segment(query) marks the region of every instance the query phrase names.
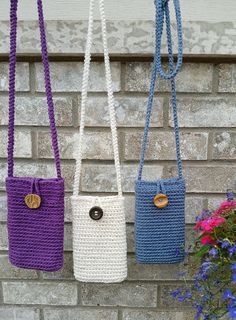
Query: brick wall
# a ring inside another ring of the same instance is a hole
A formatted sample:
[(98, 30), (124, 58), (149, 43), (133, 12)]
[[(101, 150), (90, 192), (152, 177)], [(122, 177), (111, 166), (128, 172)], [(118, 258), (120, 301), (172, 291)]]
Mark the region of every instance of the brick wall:
[[(151, 62), (139, 61), (113, 61), (112, 65), (119, 137), (120, 152), (122, 163), (123, 189), (125, 193), (128, 243), (128, 279), (124, 283), (107, 285), (79, 283), (74, 280), (72, 266), (72, 241), (71, 210), (69, 200), (72, 189), (74, 169), (74, 156), (77, 148), (82, 70), (83, 62), (51, 62), (51, 71), (63, 172), (66, 182), (65, 255), (65, 264), (61, 271), (53, 273), (46, 273), (13, 268), (9, 263), (7, 257), (6, 196), (4, 190), (4, 181), (6, 173), (8, 63), (0, 63), (0, 221), (0, 320), (140, 320), (188, 320), (194, 318), (188, 306), (173, 302), (168, 293), (179, 284), (178, 273), (184, 269), (186, 265), (139, 265), (135, 264), (133, 231), (134, 213), (134, 181), (136, 176), (145, 116), (145, 107), (147, 100), (151, 67)], [(233, 188), (236, 178), (236, 76), (236, 67), (232, 64), (216, 64), (193, 62), (184, 64), (182, 71), (177, 80), (179, 115), (182, 142), (181, 146), (184, 163), (184, 172), (187, 183), (186, 228), (187, 247), (193, 240), (192, 226), (196, 214), (204, 207), (215, 205), (224, 195), (225, 190), (229, 187)], [(43, 83), (43, 73), (41, 64), (30, 62), (18, 62), (17, 73), (15, 171), (18, 175), (55, 176), (55, 171), (52, 155)], [(106, 194), (116, 191), (115, 174), (112, 159), (112, 150), (108, 119), (103, 66), (102, 62), (94, 62), (92, 66), (90, 92), (86, 121), (86, 138), (81, 186), (83, 192), (92, 192), (96, 194)], [(147, 153), (147, 163), (144, 171), (147, 178), (157, 178), (170, 177), (176, 173), (174, 141), (169, 104), (169, 88), (166, 82), (158, 81), (157, 90), (151, 124), (150, 141)]]

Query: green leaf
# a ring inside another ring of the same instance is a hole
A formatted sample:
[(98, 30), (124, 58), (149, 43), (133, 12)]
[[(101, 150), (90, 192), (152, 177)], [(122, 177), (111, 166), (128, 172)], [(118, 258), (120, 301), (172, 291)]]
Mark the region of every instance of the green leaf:
[(201, 257), (210, 250), (211, 246), (210, 245), (206, 245), (202, 247), (196, 254), (197, 257)]

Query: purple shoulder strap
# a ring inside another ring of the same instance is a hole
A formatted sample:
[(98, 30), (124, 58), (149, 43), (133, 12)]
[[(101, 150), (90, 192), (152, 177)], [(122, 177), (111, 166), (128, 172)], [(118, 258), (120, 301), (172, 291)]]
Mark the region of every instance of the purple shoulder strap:
[[(15, 111), (15, 85), (16, 63), (16, 50), (17, 28), (17, 10), (18, 0), (11, 0), (10, 19), (10, 47), (9, 70), (9, 112), (8, 135), (8, 177), (13, 177), (14, 161), (14, 133)], [(57, 175), (58, 178), (61, 178), (61, 173), (59, 152), (58, 145), (56, 123), (55, 125), (54, 105), (52, 95), (50, 76), (46, 38), (44, 22), (42, 0), (37, 0), (40, 32), (41, 43), (42, 61), (44, 66), (45, 88), (46, 94), (47, 96), (48, 112), (50, 123), (51, 137), (56, 167)]]

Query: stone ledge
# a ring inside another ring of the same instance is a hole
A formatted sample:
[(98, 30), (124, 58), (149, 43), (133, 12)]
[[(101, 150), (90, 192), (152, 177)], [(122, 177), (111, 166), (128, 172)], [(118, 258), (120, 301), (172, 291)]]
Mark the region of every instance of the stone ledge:
[[(200, 22), (195, 21), (191, 22), (184, 22), (183, 30), (184, 38), (184, 51), (185, 55), (231, 55), (236, 54), (236, 22)], [(108, 21), (107, 24), (110, 53), (114, 55), (132, 54), (147, 55), (153, 54), (154, 48), (154, 22), (150, 20), (142, 21), (125, 20), (123, 21)], [(47, 21), (47, 31), (48, 47), (50, 54), (69, 54), (83, 54), (84, 50), (87, 31), (87, 21)], [(35, 54), (39, 53), (39, 38), (38, 23), (34, 21), (27, 21), (18, 23), (18, 53), (23, 54)], [(0, 36), (1, 40), (0, 47), (0, 54), (8, 54), (9, 50), (9, 21), (0, 21)], [(95, 29), (93, 53), (102, 53), (100, 30), (100, 22), (96, 21), (94, 31)], [(165, 52), (167, 44), (163, 43), (163, 54)], [(172, 28), (176, 29), (175, 24)]]

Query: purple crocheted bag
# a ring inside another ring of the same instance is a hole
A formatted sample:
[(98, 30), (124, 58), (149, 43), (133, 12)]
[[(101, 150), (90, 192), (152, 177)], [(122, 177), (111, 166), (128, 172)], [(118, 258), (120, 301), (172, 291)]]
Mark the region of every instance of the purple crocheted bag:
[(14, 157), (14, 126), (15, 104), (15, 88), (16, 54), (17, 22), (17, 0), (11, 0), (11, 6), (10, 19), (11, 23), (10, 44), (9, 87), (9, 122), (8, 131), (9, 135), (8, 148), (8, 176), (6, 180), (6, 186), (8, 201), (8, 225), (9, 247), (9, 260), (15, 266), (23, 268), (50, 271), (58, 271), (63, 265), (63, 249), (64, 227), (64, 181), (61, 177), (60, 163), (54, 113), (54, 108), (51, 89), (49, 67), (42, 4), (42, 0), (37, 0), (41, 41), (42, 58), (44, 67), (45, 81), (52, 142), (57, 173), (57, 178), (44, 179), (31, 177), (16, 177), (13, 175)]

